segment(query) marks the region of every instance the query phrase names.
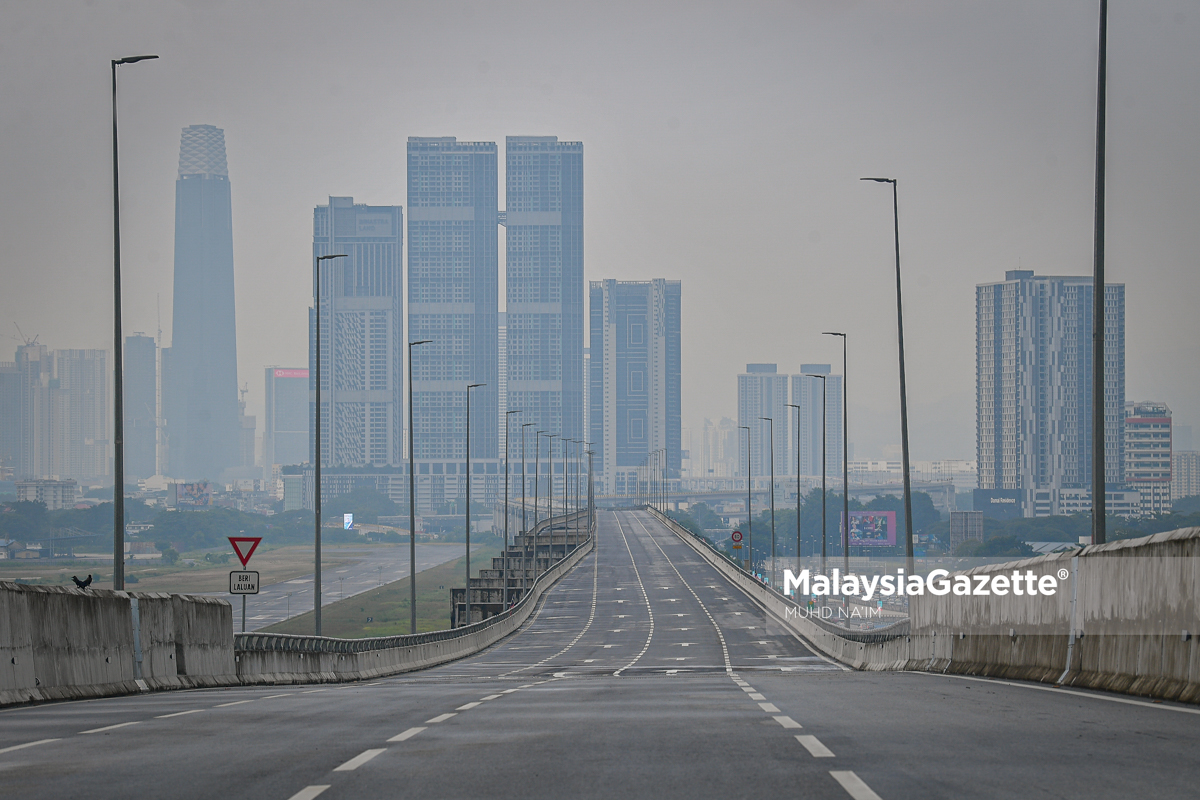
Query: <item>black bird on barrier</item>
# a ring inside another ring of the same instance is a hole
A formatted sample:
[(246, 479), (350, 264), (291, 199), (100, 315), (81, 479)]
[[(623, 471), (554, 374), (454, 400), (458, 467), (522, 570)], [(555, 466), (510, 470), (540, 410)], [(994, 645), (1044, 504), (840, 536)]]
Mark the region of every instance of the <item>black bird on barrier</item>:
[(73, 575), (72, 580), (74, 581), (78, 588), (85, 589), (89, 587), (93, 579), (93, 577), (90, 573), (85, 580), (81, 580), (77, 577)]

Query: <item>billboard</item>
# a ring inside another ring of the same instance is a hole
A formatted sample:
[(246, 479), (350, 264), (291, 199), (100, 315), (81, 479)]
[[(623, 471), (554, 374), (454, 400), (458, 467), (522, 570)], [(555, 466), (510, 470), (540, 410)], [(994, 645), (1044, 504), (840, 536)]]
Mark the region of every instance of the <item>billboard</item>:
[(197, 482), (195, 483), (185, 483), (173, 484), (175, 491), (176, 507), (193, 508), (210, 507), (212, 503), (212, 486), (207, 482)]
[(1003, 520), (1020, 518), (1024, 516), (1024, 492), (1019, 489), (975, 489), (973, 493), (973, 510), (981, 511), (985, 517)]
[(309, 378), (309, 369), (297, 369), (273, 368), (273, 377), (278, 378), (301, 378), (305, 379)]
[(343, 516), (343, 522), (344, 530), (353, 530), (353, 513), (345, 513)]
[(895, 546), (897, 539), (896, 512), (892, 511), (850, 511), (849, 542), (850, 546)]

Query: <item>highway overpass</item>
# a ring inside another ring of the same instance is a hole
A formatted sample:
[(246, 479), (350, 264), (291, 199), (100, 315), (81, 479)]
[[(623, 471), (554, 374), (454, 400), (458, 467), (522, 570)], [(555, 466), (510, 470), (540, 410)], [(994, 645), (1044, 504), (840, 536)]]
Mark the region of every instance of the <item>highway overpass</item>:
[(431, 798), (735, 798), (1074, 798), (1196, 797), (1200, 779), (1200, 707), (1039, 684), (924, 673), (851, 671), (811, 650), (789, 628), (724, 579), (696, 550), (644, 510), (599, 513), (596, 548), (546, 594), (534, 616), (517, 632), (477, 655), (426, 670), (359, 683), (203, 689), (0, 709), (0, 795), (17, 798), (248, 798), (282, 800), (394, 797)]

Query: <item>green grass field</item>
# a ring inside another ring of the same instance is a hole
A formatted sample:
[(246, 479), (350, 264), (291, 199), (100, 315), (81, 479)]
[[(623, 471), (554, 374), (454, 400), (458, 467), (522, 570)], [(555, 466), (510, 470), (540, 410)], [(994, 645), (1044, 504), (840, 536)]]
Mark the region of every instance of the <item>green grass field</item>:
[[(361, 638), (387, 636), (410, 633), (410, 580), (405, 578), (344, 600), (324, 606), (322, 618), (323, 635), (336, 638)], [(447, 629), (450, 623), (450, 588), (463, 586), (464, 577), (464, 558), (452, 561), (417, 573), (417, 631), (422, 632)], [(311, 635), (314, 628), (313, 611), (265, 628), (261, 632)], [(500, 548), (484, 547), (471, 553), (472, 574), (478, 575), (478, 568), (491, 568), (492, 558), (500, 555)]]

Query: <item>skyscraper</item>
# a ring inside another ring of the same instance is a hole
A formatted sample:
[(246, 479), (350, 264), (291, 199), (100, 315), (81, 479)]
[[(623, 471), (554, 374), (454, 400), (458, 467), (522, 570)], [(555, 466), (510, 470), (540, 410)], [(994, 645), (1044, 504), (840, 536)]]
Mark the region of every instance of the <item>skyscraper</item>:
[[(1090, 424), (1093, 405), (1091, 343), (1093, 286), (1091, 277), (1035, 276), (1032, 271), (1008, 270), (1005, 281), (977, 286), (977, 452), (980, 492), (1007, 492), (1019, 502), (1025, 517), (1051, 513), (1061, 491), (1086, 489), (1090, 484), (1092, 458)], [(1106, 480), (1113, 485), (1123, 483), (1125, 382), (1124, 357), (1124, 284), (1107, 284), (1105, 302), (1105, 458)], [(974, 506), (980, 508), (992, 499), (984, 498)]]
[(263, 446), (264, 477), (269, 478), (275, 465), (297, 465), (309, 462), (312, 450), (311, 431), (310, 373), (309, 369), (267, 367), (265, 371), (265, 422)]
[(240, 463), (233, 251), (230, 188), (223, 131), (211, 125), (196, 125), (183, 128), (176, 193), (172, 344), (169, 358), (163, 358), (163, 405), (169, 445), (169, 463), (165, 473), (178, 479), (218, 479), (222, 471)]
[(506, 138), (506, 296), (507, 408), (524, 410), (520, 421), (535, 423), (536, 429), (550, 431), (571, 439), (583, 438), (583, 379), (584, 301), (583, 240), (583, 147), (581, 142), (559, 142), (556, 137), (527, 136)]
[[(771, 476), (771, 447), (774, 442), (774, 473), (776, 477), (795, 473), (794, 458), (789, 465), (788, 454), (794, 452), (790, 446), (793, 410), (788, 407), (788, 375), (778, 373), (776, 364), (747, 364), (745, 373), (738, 375), (738, 425), (749, 427), (751, 477)], [(771, 418), (774, 422), (766, 423), (761, 417)], [(746, 468), (743, 460), (740, 471)]]
[[(320, 287), (322, 366), (322, 464), (341, 467), (394, 466), (403, 462), (403, 330), (402, 241), (403, 215), (401, 207), (355, 204), (352, 197), (329, 197), (329, 204), (314, 209), (313, 255), (344, 254), (348, 257), (320, 261)], [(310, 370), (315, 352), (310, 339)], [(315, 330), (310, 315), (310, 332)]]
[(645, 283), (608, 280), (590, 282), (590, 436), (597, 452), (594, 467), (601, 492), (620, 494), (635, 492), (637, 470), (649, 454), (665, 448), (669, 477), (678, 477), (681, 464), (681, 348), (680, 334), (681, 282), (656, 279)]
[(54, 381), (51, 386), (55, 421), (53, 432), (53, 473), (65, 478), (93, 479), (109, 475), (108, 436), (107, 351), (95, 349), (70, 349), (54, 351)]
[(416, 459), (464, 459), (467, 384), (487, 384), (471, 392), (471, 454), (473, 459), (496, 459), (498, 452), (498, 241), (497, 146), (490, 142), (458, 142), (452, 137), (410, 137), (408, 142), (409, 340), (430, 340), (413, 352), (414, 442)]
[[(798, 440), (794, 429), (789, 441), (790, 463), (796, 464), (796, 446), (800, 448), (799, 461), (802, 476), (817, 476), (821, 475), (822, 423), (825, 429), (826, 477), (840, 476), (842, 468), (842, 375), (831, 374), (830, 364), (801, 364), (800, 374), (791, 376), (791, 403), (800, 406)], [(825, 390), (824, 405), (825, 417), (822, 421), (822, 386)], [(824, 381), (804, 375), (826, 375)], [(797, 411), (790, 408), (790, 419), (795, 420)]]
[(135, 479), (153, 477), (156, 473), (156, 457), (158, 416), (157, 399), (157, 344), (153, 338), (139, 333), (126, 337), (124, 367), (124, 401), (125, 473), (127, 478)]
[(1171, 483), (1172, 479), (1172, 425), (1171, 410), (1164, 402), (1126, 402), (1124, 420), (1125, 478), (1130, 488), (1139, 491), (1141, 498), (1141, 514), (1148, 515), (1169, 513), (1172, 505)]

